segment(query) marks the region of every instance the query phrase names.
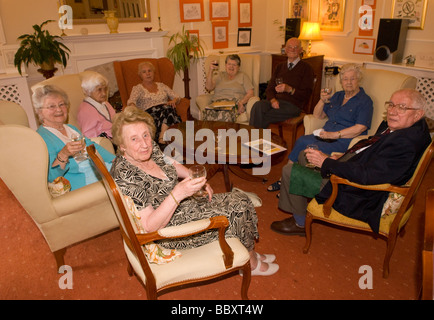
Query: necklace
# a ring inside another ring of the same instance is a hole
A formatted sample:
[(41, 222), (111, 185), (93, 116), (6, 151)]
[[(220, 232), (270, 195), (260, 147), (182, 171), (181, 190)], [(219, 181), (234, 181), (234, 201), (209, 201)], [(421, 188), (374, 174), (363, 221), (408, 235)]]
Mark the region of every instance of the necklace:
[(43, 123), (44, 127), (49, 127), (57, 130), (60, 131), (64, 130), (64, 126), (63, 125), (60, 127), (49, 126), (45, 124), (44, 125)]

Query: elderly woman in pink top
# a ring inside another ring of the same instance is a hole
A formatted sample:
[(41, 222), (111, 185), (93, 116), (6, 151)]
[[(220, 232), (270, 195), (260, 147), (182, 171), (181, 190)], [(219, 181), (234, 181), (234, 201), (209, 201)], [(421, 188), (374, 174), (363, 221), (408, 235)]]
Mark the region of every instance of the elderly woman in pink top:
[(99, 73), (91, 71), (86, 71), (82, 79), (82, 88), (85, 95), (85, 98), (79, 107), (77, 118), (80, 126), (84, 135), (89, 138), (101, 136), (111, 138), (112, 119), (115, 114), (115, 110), (114, 109), (107, 100), (108, 96), (108, 80)]

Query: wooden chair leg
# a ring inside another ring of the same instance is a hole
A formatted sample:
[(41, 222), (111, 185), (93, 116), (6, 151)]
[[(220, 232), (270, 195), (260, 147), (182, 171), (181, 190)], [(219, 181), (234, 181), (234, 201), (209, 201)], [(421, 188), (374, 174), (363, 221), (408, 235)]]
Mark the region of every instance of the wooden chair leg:
[(389, 267), (390, 261), (396, 242), (397, 234), (395, 233), (391, 233), (393, 234), (389, 234), (389, 236), (387, 240), (387, 245), (386, 252), (383, 264), (383, 278), (388, 278), (389, 274)]
[(66, 250), (66, 248), (63, 248), (54, 252), (53, 253), (54, 256), (56, 261), (57, 267), (57, 269), (58, 271), (61, 266), (65, 265), (64, 261), (64, 257)]
[(309, 250), (311, 243), (311, 225), (313, 221), (313, 216), (308, 212), (307, 211), (305, 222), (305, 226), (306, 240), (305, 245), (303, 249), (303, 253), (307, 254)]
[(243, 277), (241, 291), (241, 296), (243, 300), (249, 300), (248, 295), (248, 290), (250, 285), (251, 279), (251, 269), (250, 262), (246, 264), (243, 269)]

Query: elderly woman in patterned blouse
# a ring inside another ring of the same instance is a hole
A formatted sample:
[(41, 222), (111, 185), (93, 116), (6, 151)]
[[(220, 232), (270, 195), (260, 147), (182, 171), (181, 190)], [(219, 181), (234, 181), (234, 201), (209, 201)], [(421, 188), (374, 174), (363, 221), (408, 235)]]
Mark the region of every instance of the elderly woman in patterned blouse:
[[(228, 193), (213, 194), (213, 190), (206, 182), (206, 177), (190, 179), (187, 167), (165, 156), (153, 140), (155, 129), (152, 118), (145, 112), (137, 108), (129, 106), (115, 118), (112, 131), (114, 143), (118, 146), (118, 155), (113, 162), (111, 173), (124, 195), (128, 196), (133, 200), (139, 214), (141, 223), (146, 232), (151, 232), (166, 227), (183, 224), (187, 222), (214, 216), (223, 215), (229, 219), (229, 226), (226, 231), (226, 237), (237, 237), (249, 251), (252, 270), (252, 275), (270, 275), (275, 273), (280, 267), (274, 263), (275, 255), (258, 254), (254, 250), (255, 241), (259, 236), (257, 226), (258, 219), (253, 205), (249, 198), (244, 193), (236, 191)], [(158, 242), (161, 246), (172, 249), (180, 249), (197, 247), (218, 239), (218, 231), (212, 231), (198, 235), (174, 240), (164, 240)], [(208, 199), (196, 200), (190, 197), (204, 186), (208, 194)], [(182, 179), (179, 183), (178, 178)]]
[(172, 125), (181, 122), (181, 118), (176, 111), (176, 106), (180, 101), (180, 97), (171, 89), (166, 85), (160, 82), (154, 82), (155, 67), (152, 63), (148, 62), (139, 63), (138, 70), (138, 74), (142, 81), (143, 82), (133, 87), (130, 97), (127, 103), (128, 106), (132, 105), (149, 113), (153, 117), (156, 127), (156, 132), (155, 137), (160, 145), (165, 145), (166, 143), (163, 138), (166, 130)]

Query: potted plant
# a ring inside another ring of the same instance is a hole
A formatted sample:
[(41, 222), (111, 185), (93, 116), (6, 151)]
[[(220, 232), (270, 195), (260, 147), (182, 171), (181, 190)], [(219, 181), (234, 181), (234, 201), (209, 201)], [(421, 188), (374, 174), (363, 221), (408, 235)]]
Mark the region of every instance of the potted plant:
[(22, 74), (21, 65), (24, 64), (27, 68), (30, 63), (40, 66), (39, 72), (43, 74), (45, 78), (51, 78), (56, 70), (55, 63), (60, 63), (65, 67), (66, 67), (70, 49), (58, 40), (62, 37), (51, 35), (48, 30), (43, 30), (44, 25), (55, 20), (48, 20), (39, 25), (33, 25), (34, 33), (22, 35), (17, 39), (21, 41), (20, 46), (15, 55), (14, 60), (14, 64), (17, 68), (19, 73)]
[(173, 43), (173, 46), (167, 50), (167, 57), (173, 62), (175, 70), (178, 74), (182, 70), (184, 73), (184, 81), (185, 97), (190, 100), (189, 91), (189, 80), (188, 70), (190, 66), (191, 61), (198, 59), (204, 55), (204, 50), (198, 37), (191, 37), (188, 31), (183, 26), (182, 31), (172, 35), (169, 40), (169, 48)]

